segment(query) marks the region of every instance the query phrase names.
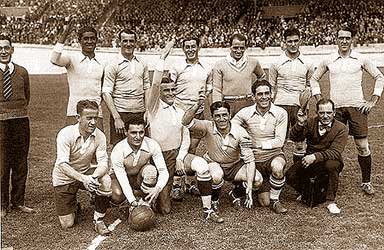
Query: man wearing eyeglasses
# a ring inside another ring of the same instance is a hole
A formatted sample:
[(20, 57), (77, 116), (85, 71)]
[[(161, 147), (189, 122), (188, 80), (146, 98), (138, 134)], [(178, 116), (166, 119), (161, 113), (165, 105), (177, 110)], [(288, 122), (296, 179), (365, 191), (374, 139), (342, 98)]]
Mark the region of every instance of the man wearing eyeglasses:
[[(287, 132), (289, 131), (289, 127), (293, 126), (296, 122), (296, 118), (300, 103), (299, 100), (300, 93), (310, 86), (310, 79), (312, 76), (314, 71), (313, 66), (307, 58), (302, 55), (299, 49), (300, 43), (300, 33), (297, 29), (293, 28), (285, 30), (283, 34), (284, 40), (284, 51), (280, 56), (276, 62), (272, 64), (269, 73), (269, 83), (273, 86), (274, 98), (274, 104), (284, 108), (288, 114), (288, 125)], [(294, 161), (296, 161), (304, 155), (305, 151), (305, 141), (301, 142), (295, 142), (294, 157)]]
[[(358, 151), (358, 160), (362, 174), (362, 190), (368, 195), (374, 195), (374, 190), (371, 181), (371, 171), (372, 159), (368, 139), (368, 114), (377, 103), (382, 93), (384, 85), (384, 76), (371, 60), (351, 49), (353, 38), (353, 31), (348, 27), (342, 27), (338, 32), (337, 40), (338, 52), (331, 55), (321, 62), (311, 78), (310, 82), (312, 93), (318, 101), (321, 97), (320, 80), (325, 73), (329, 70), (330, 88), (330, 98), (334, 101), (336, 108), (336, 114), (335, 118), (349, 126), (349, 134), (353, 136), (356, 147)], [(375, 81), (374, 89), (370, 99), (366, 100), (363, 94), (363, 84), (362, 79), (363, 71), (368, 72)]]
[(257, 79), (265, 78), (265, 73), (257, 59), (247, 57), (245, 54), (247, 47), (247, 38), (243, 35), (235, 32), (230, 39), (230, 54), (223, 59), (218, 61), (213, 68), (213, 83), (212, 102), (221, 101), (225, 100), (226, 102), (230, 104), (231, 116), (232, 117), (242, 108), (253, 104), (251, 89), (252, 83)]

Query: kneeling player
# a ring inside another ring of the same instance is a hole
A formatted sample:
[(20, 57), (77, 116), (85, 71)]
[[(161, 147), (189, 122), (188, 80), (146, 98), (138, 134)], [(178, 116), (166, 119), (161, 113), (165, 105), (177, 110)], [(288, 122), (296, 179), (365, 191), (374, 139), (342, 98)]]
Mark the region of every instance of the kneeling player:
[(254, 156), (251, 147), (252, 143), (250, 138), (244, 128), (230, 123), (230, 106), (225, 102), (218, 101), (212, 104), (210, 108), (213, 121), (193, 119), (194, 114), (204, 102), (205, 97), (204, 93), (200, 93), (199, 102), (190, 108), (185, 114), (183, 118), (183, 124), (188, 126), (190, 130), (202, 132), (207, 143), (207, 152), (204, 157), (209, 163), (213, 183), (212, 198), (212, 203), (215, 210), (219, 209), (218, 208), (220, 191), (225, 179), (234, 181), (235, 187), (230, 193), (232, 199), (235, 206), (241, 206), (240, 199), (246, 192), (245, 206), (249, 208), (253, 206), (252, 193), (252, 189), (261, 185), (262, 181), (262, 175), (255, 169)]
[[(167, 169), (159, 144), (154, 140), (145, 136), (145, 124), (143, 118), (138, 116), (133, 116), (125, 123), (127, 137), (118, 143), (113, 149), (111, 154), (112, 172), (111, 170), (112, 188), (112, 202), (115, 204), (121, 204), (127, 199), (132, 209), (139, 204), (139, 199), (135, 197), (133, 190), (141, 190), (145, 195), (144, 200), (149, 204), (153, 204), (167, 183), (169, 176)], [(152, 160), (154, 165), (149, 162)]]
[[(104, 235), (110, 233), (103, 221), (106, 211), (109, 205), (109, 197), (111, 194), (111, 181), (108, 172), (108, 157), (106, 149), (106, 139), (104, 133), (96, 127), (98, 116), (98, 105), (95, 101), (84, 100), (77, 103), (77, 124), (68, 126), (64, 128), (58, 133), (57, 140), (57, 157), (52, 175), (55, 194), (56, 209), (59, 216), (60, 223), (63, 228), (68, 228), (73, 226), (79, 206), (76, 201), (76, 197), (78, 189), (84, 189), (95, 193), (95, 208), (94, 217), (95, 229), (99, 234)], [(96, 154), (97, 166), (91, 168), (91, 162)]]

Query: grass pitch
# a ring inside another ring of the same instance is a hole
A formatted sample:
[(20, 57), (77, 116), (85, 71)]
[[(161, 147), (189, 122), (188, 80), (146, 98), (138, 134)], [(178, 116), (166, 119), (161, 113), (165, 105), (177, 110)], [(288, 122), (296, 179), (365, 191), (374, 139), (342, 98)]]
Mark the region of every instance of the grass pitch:
[[(104, 240), (98, 249), (194, 249), (346, 249), (384, 249), (384, 227), (383, 160), (383, 137), (384, 123), (383, 110), (384, 104), (382, 100), (369, 116), (370, 127), (369, 136), (373, 158), (372, 179), (377, 193), (372, 197), (363, 195), (359, 187), (361, 177), (355, 148), (351, 137), (344, 153), (345, 166), (341, 176), (337, 200), (342, 212), (341, 216), (330, 216), (324, 206), (311, 209), (297, 202), (295, 193), (288, 185), (283, 190), (281, 200), (289, 210), (288, 215), (276, 215), (267, 208), (258, 207), (248, 210), (235, 211), (229, 204), (228, 193), (230, 185), (226, 184), (221, 199), (221, 213), (226, 222), (220, 225), (204, 222), (201, 211), (201, 203), (198, 197), (187, 196), (183, 203), (174, 203), (171, 215), (159, 216), (156, 228), (148, 232), (135, 232), (129, 229), (126, 220), (117, 226), (113, 234)], [(68, 93), (65, 75), (54, 76), (31, 76), (31, 91), (32, 95), (30, 107), (31, 133), (31, 141), (29, 157), (29, 174), (26, 193), (26, 204), (34, 208), (38, 213), (28, 215), (12, 211), (1, 222), (2, 248), (12, 247), (14, 249), (86, 249), (96, 236), (92, 223), (93, 209), (89, 204), (88, 195), (82, 191), (79, 197), (83, 208), (81, 223), (68, 230), (61, 230), (55, 211), (51, 174), (56, 155), (56, 133), (65, 125), (65, 113)], [(117, 209), (110, 209), (106, 218), (106, 223), (111, 223), (119, 217)], [(372, 79), (365, 76), (367, 84), (366, 93), (372, 93)], [(291, 160), (291, 148), (288, 144), (286, 148), (287, 157)], [(109, 130), (107, 114), (104, 123), (105, 131)], [(324, 77), (323, 84), (327, 85), (328, 80)]]

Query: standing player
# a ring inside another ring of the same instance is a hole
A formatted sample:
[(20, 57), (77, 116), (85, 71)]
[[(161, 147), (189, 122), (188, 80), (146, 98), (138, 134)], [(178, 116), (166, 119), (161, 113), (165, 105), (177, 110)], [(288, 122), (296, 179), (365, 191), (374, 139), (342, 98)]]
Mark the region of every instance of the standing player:
[[(320, 80), (328, 70), (330, 74), (330, 98), (335, 102), (336, 110), (336, 119), (348, 125), (350, 134), (354, 137), (354, 141), (358, 152), (358, 161), (361, 169), (362, 177), (362, 189), (366, 194), (370, 195), (374, 194), (374, 189), (371, 183), (371, 171), (372, 159), (368, 139), (368, 114), (377, 103), (382, 93), (384, 85), (384, 79), (383, 75), (377, 67), (369, 60), (351, 49), (353, 34), (352, 30), (348, 27), (344, 27), (339, 30), (337, 35), (338, 51), (328, 57), (320, 63), (311, 80), (311, 85), (312, 93), (317, 99), (321, 99)], [(362, 86), (362, 79), (363, 71), (367, 72), (375, 79), (375, 85), (373, 93), (369, 101), (364, 99)]]
[(66, 25), (64, 25), (64, 30), (53, 50), (50, 59), (53, 64), (61, 67), (65, 67), (67, 71), (67, 76), (69, 88), (69, 96), (67, 110), (67, 119), (66, 124), (72, 124), (77, 114), (76, 105), (78, 101), (86, 99), (96, 101), (99, 106), (99, 111), (98, 128), (103, 129), (103, 123), (101, 109), (101, 91), (104, 66), (99, 58), (96, 56), (95, 51), (97, 40), (97, 31), (91, 27), (84, 27), (79, 30), (78, 37), (81, 47), (81, 53), (77, 53), (76, 55), (62, 55), (65, 41), (72, 30), (73, 21), (71, 21)]
[(251, 140), (244, 128), (230, 122), (230, 107), (228, 103), (219, 101), (212, 104), (210, 108), (213, 121), (195, 119), (194, 117), (200, 105), (203, 105), (205, 98), (204, 92), (200, 94), (199, 102), (186, 111), (183, 120), (183, 125), (188, 126), (189, 130), (202, 132), (207, 143), (207, 151), (204, 158), (208, 161), (213, 184), (212, 187), (212, 203), (214, 210), (218, 210), (221, 188), (225, 180), (233, 181), (236, 187), (230, 192), (230, 196), (235, 207), (241, 207), (241, 199), (246, 194), (245, 206), (251, 208), (253, 204), (252, 193), (252, 189), (261, 185), (262, 181), (262, 176), (255, 168), (254, 158), (253, 153), (251, 148), (252, 144)]
[(230, 43), (230, 54), (226, 56), (226, 58), (221, 60), (216, 63), (213, 69), (213, 83), (212, 102), (221, 101), (225, 100), (230, 104), (231, 110), (231, 117), (235, 114), (242, 108), (253, 104), (251, 89), (252, 84), (257, 76), (258, 79), (265, 78), (265, 73), (257, 59), (247, 57), (245, 54), (247, 47), (247, 39), (243, 34), (236, 33), (231, 36)]
[[(76, 201), (76, 196), (79, 189), (85, 189), (95, 194), (95, 203), (94, 222), (96, 232), (102, 235), (110, 234), (109, 230), (103, 221), (106, 212), (109, 205), (109, 197), (111, 194), (111, 181), (108, 172), (108, 158), (106, 144), (106, 139), (104, 133), (96, 127), (98, 115), (99, 106), (97, 102), (88, 100), (82, 100), (77, 103), (77, 124), (67, 126), (60, 131), (57, 136), (57, 157), (52, 175), (55, 194), (55, 199), (56, 209), (60, 223), (63, 228), (68, 228), (73, 226), (77, 218), (79, 206)], [(91, 161), (96, 154), (97, 163), (96, 167), (91, 167)]]
[[(163, 67), (164, 61), (162, 60), (162, 65), (158, 65), (158, 68), (154, 74), (154, 77), (149, 105), (148, 119), (150, 126), (150, 132), (151, 138), (155, 139), (160, 145), (168, 170), (170, 177), (166, 186), (160, 194), (158, 200), (159, 209), (163, 213), (169, 213), (171, 209), (170, 193), (172, 185), (173, 178), (175, 171), (179, 174), (196, 174), (202, 201), (204, 214), (206, 219), (219, 223), (224, 221), (216, 212), (211, 209), (212, 182), (209, 170), (208, 163), (202, 158), (188, 153), (190, 138), (188, 128), (182, 125), (182, 118), (185, 111), (175, 106), (176, 84), (167, 78), (160, 79), (163, 73)], [(165, 59), (167, 55), (174, 44), (169, 42), (161, 59)]]
[[(182, 46), (185, 57), (183, 61), (173, 64), (170, 70), (170, 76), (172, 81), (175, 82), (176, 88), (176, 93), (175, 106), (180, 108), (185, 111), (197, 102), (199, 97), (199, 91), (204, 90), (208, 95), (212, 90), (212, 70), (210, 66), (201, 62), (199, 59), (200, 41), (197, 37), (185, 37), (182, 43)], [(175, 176), (173, 195), (176, 200), (181, 200), (183, 196), (183, 192), (181, 188), (181, 177)], [(197, 133), (191, 132), (191, 141), (189, 151), (191, 154), (195, 154), (198, 145), (202, 137)], [(196, 113), (196, 119), (204, 119), (204, 108), (203, 104)], [(197, 191), (197, 188), (193, 184), (187, 185), (192, 192), (193, 190)]]
[(25, 68), (12, 62), (12, 57), (14, 50), (10, 37), (4, 35), (0, 35), (0, 129), (0, 160), (1, 182), (1, 218), (7, 214), (9, 203), (9, 185), (11, 176), (11, 200), (12, 208), (19, 210), (26, 213), (30, 213), (35, 211), (25, 205), (25, 192), (28, 169), (28, 155), (30, 139), (30, 130), (28, 114), (28, 107), (30, 99), (30, 90), (29, 75)]
[(267, 80), (261, 80), (255, 82), (252, 86), (252, 91), (255, 101), (255, 105), (243, 108), (238, 112), (232, 120), (232, 124), (244, 126), (252, 140), (253, 150), (255, 158), (256, 167), (261, 173), (264, 179), (269, 179), (270, 189), (269, 196), (264, 184), (262, 190), (259, 190), (259, 201), (262, 206), (270, 206), (274, 212), (279, 214), (288, 212), (280, 202), (279, 197), (282, 189), (285, 183), (285, 170), (286, 160), (282, 149), (285, 140), (288, 120), (287, 112), (282, 108), (277, 106), (272, 103), (272, 87)]
[[(297, 113), (299, 109), (299, 97), (301, 92), (310, 85), (310, 79), (313, 74), (313, 65), (299, 52), (300, 38), (300, 32), (296, 29), (288, 29), (283, 32), (284, 40), (285, 50), (276, 62), (272, 64), (269, 73), (269, 81), (273, 87), (274, 98), (274, 104), (283, 108), (288, 112), (288, 125), (287, 132), (289, 131), (289, 127), (294, 125), (296, 122)], [(296, 161), (305, 154), (305, 141), (301, 142), (295, 142), (294, 157), (294, 161)]]
[(339, 175), (343, 167), (342, 151), (343, 152), (348, 140), (348, 129), (344, 124), (334, 119), (335, 113), (334, 103), (328, 99), (322, 99), (317, 102), (316, 106), (317, 116), (308, 119), (305, 113), (301, 111), (298, 112), (297, 123), (291, 128), (290, 135), (293, 141), (300, 141), (307, 138), (308, 148), (307, 146), (306, 153), (301, 162), (297, 162), (289, 169), (287, 174), (288, 178), (288, 183), (294, 187), (297, 191), (301, 192), (300, 188), (302, 180), (301, 175), (304, 171), (314, 174), (321, 172), (324, 170), (328, 173), (329, 179), (326, 198), (328, 211), (332, 214), (338, 214), (341, 212), (335, 203), (339, 180)]
[(124, 126), (125, 121), (129, 120), (129, 117), (136, 114), (142, 117), (144, 117), (147, 93), (150, 87), (148, 67), (143, 61), (134, 55), (137, 39), (136, 34), (132, 31), (124, 29), (119, 33), (118, 37), (120, 42), (121, 50), (117, 61), (106, 66), (105, 71), (104, 84), (102, 88), (102, 92), (104, 100), (110, 112), (110, 143), (114, 145), (121, 140), (125, 138), (126, 129)]

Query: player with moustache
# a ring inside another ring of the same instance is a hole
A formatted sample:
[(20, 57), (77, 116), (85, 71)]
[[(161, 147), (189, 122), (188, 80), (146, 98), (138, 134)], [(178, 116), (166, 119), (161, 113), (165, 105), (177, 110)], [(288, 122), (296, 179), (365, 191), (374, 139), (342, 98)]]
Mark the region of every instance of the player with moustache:
[(253, 58), (248, 57), (245, 53), (247, 48), (247, 38), (243, 35), (239, 33), (234, 33), (230, 39), (230, 53), (223, 59), (218, 61), (213, 68), (212, 72), (213, 74), (213, 81), (212, 102), (221, 101), (225, 101), (230, 104), (231, 110), (231, 118), (242, 108), (254, 104), (251, 91), (251, 86), (256, 79), (264, 79), (266, 75), (258, 60)]
[(63, 54), (64, 46), (66, 40), (68, 36), (73, 30), (74, 20), (70, 19), (68, 23), (64, 25), (63, 31), (52, 51), (50, 60), (52, 64), (61, 67), (65, 67), (67, 71), (67, 77), (69, 88), (69, 96), (67, 110), (67, 115), (66, 124), (68, 125), (73, 123), (76, 119), (77, 114), (76, 107), (78, 101), (86, 99), (96, 101), (99, 106), (99, 117), (97, 127), (103, 131), (103, 124), (101, 104), (101, 92), (104, 70), (104, 66), (101, 60), (95, 52), (98, 38), (98, 32), (92, 27), (87, 26), (81, 28), (78, 32), (78, 38), (81, 48), (81, 53), (71, 54)]
[[(60, 130), (57, 136), (57, 156), (52, 175), (52, 179), (55, 195), (56, 210), (58, 215), (61, 226), (65, 229), (71, 227), (79, 221), (80, 211), (80, 204), (75, 200), (79, 189), (84, 189), (94, 194), (95, 198), (95, 209), (93, 218), (96, 232), (102, 235), (108, 235), (110, 231), (103, 221), (108, 207), (111, 194), (111, 180), (109, 174), (108, 158), (106, 142), (106, 138), (103, 132), (96, 127), (99, 110), (99, 106), (97, 102), (88, 100), (82, 100), (77, 103), (77, 124), (70, 125)], [(98, 164), (94, 167), (91, 163), (95, 155)]]
[[(273, 88), (273, 96), (274, 104), (283, 108), (288, 112), (288, 125), (287, 132), (289, 132), (289, 128), (293, 126), (296, 122), (297, 112), (299, 111), (300, 105), (299, 96), (306, 88), (310, 89), (310, 78), (312, 77), (314, 69), (312, 63), (304, 56), (302, 54), (299, 49), (301, 40), (300, 33), (297, 29), (293, 28), (284, 31), (283, 36), (284, 47), (285, 49), (276, 62), (272, 64), (269, 70), (269, 81)], [(305, 141), (301, 142), (295, 142), (294, 155), (294, 161), (298, 161), (305, 154)]]
[[(185, 57), (182, 61), (178, 61), (171, 66), (170, 73), (170, 77), (176, 86), (176, 93), (175, 106), (185, 111), (197, 102), (199, 97), (199, 91), (204, 90), (207, 95), (212, 92), (212, 70), (210, 66), (199, 59), (200, 41), (198, 37), (185, 37), (182, 43), (182, 47)], [(178, 176), (175, 176), (174, 185), (172, 195), (175, 200), (182, 200), (184, 196), (182, 186), (182, 178)], [(201, 134), (191, 132), (191, 138), (189, 152), (194, 155), (201, 139)], [(188, 183), (192, 179), (185, 179), (188, 192), (197, 194), (199, 191), (197, 187), (192, 182)], [(204, 104), (196, 113), (196, 119), (204, 119)]]
[(329, 99), (320, 99), (316, 105), (316, 110), (317, 116), (308, 118), (306, 113), (299, 111), (297, 115), (297, 121), (290, 131), (291, 138), (295, 141), (300, 141), (306, 138), (308, 146), (305, 155), (300, 162), (294, 163), (287, 173), (288, 179), (288, 183), (300, 193), (301, 193), (303, 171), (307, 174), (318, 174), (325, 170), (328, 174), (328, 187), (326, 197), (326, 207), (331, 214), (339, 214), (341, 211), (336, 204), (336, 196), (338, 188), (339, 176), (344, 166), (342, 156), (343, 152), (348, 140), (348, 128), (341, 122), (334, 119), (336, 113), (334, 103)]
[(242, 207), (241, 198), (245, 198), (244, 206), (250, 209), (253, 205), (252, 190), (257, 189), (262, 183), (262, 177), (255, 167), (254, 156), (251, 148), (252, 144), (251, 139), (245, 129), (235, 124), (230, 121), (230, 107), (228, 103), (220, 101), (214, 102), (210, 107), (210, 109), (213, 121), (205, 120), (201, 120), (194, 118), (195, 114), (204, 103), (206, 97), (204, 92), (200, 92), (199, 102), (195, 104), (185, 112), (182, 123), (192, 131), (196, 130), (203, 133), (205, 139), (207, 144), (207, 151), (203, 156), (209, 164), (209, 168), (212, 178), (212, 206), (216, 212), (219, 208), (219, 197), (225, 180), (232, 181), (235, 187), (229, 194), (235, 208)]
[(145, 122), (143, 118), (140, 114), (130, 115), (124, 125), (127, 130), (126, 134), (126, 138), (117, 143), (114, 147), (111, 154), (111, 169), (110, 174), (112, 181), (112, 203), (117, 206), (123, 207), (126, 202), (128, 202), (131, 210), (142, 204), (146, 204), (152, 206), (156, 203), (156, 199), (167, 183), (169, 178), (169, 174), (167, 168), (160, 146), (155, 140), (145, 136)]
[[(282, 149), (284, 145), (286, 134), (288, 119), (287, 112), (282, 108), (277, 106), (272, 103), (272, 87), (267, 80), (258, 80), (252, 86), (252, 91), (255, 102), (254, 105), (241, 109), (232, 120), (232, 123), (245, 128), (252, 140), (252, 146), (257, 170), (262, 174), (264, 180), (269, 180), (269, 182), (265, 181), (258, 193), (258, 197), (259, 203), (263, 206), (270, 206), (271, 210), (278, 214), (282, 214), (287, 213), (287, 209), (282, 205), (279, 199), (280, 194), (285, 183), (286, 159)], [(266, 186), (269, 183), (270, 187)]]
[[(362, 182), (361, 187), (363, 192), (368, 195), (374, 195), (374, 189), (371, 183), (371, 178), (372, 158), (368, 138), (368, 114), (376, 105), (379, 100), (383, 90), (384, 84), (384, 76), (371, 60), (362, 55), (351, 48), (354, 34), (352, 29), (346, 26), (340, 28), (337, 34), (337, 39), (338, 51), (330, 55), (320, 63), (313, 75), (310, 82), (312, 93), (318, 101), (321, 97), (321, 91), (320, 80), (325, 73), (329, 70), (330, 88), (330, 98), (334, 101), (336, 109), (336, 119), (348, 125), (349, 129), (349, 134), (354, 137), (354, 141), (358, 154), (358, 162), (360, 166), (362, 177)], [(365, 70), (375, 81), (374, 90), (369, 100), (364, 99), (363, 88), (364, 85), (362, 76)]]
[(139, 116), (144, 117), (146, 106), (147, 96), (149, 92), (150, 85), (148, 68), (146, 63), (140, 58), (135, 56), (134, 51), (136, 47), (137, 37), (134, 31), (125, 29), (124, 29), (118, 33), (121, 48), (117, 60), (107, 65), (105, 69), (104, 82), (102, 89), (103, 98), (110, 112), (110, 143), (114, 145), (121, 140), (125, 138), (126, 129), (123, 124), (128, 120), (130, 116)]
[(150, 127), (150, 136), (158, 142), (161, 148), (169, 173), (169, 179), (167, 184), (160, 194), (157, 201), (158, 209), (161, 213), (166, 214), (170, 213), (171, 209), (171, 202), (170, 195), (174, 174), (183, 175), (197, 175), (197, 184), (200, 191), (204, 215), (205, 219), (218, 223), (225, 222), (216, 212), (211, 209), (212, 179), (210, 175), (208, 164), (203, 158), (188, 153), (190, 142), (189, 129), (182, 125), (182, 119), (184, 112), (181, 108), (177, 107), (175, 102), (177, 90), (176, 84), (166, 77), (162, 78), (165, 59), (168, 55), (174, 43), (170, 41), (165, 48), (161, 56), (161, 60), (157, 66), (154, 75), (148, 107), (148, 120)]

